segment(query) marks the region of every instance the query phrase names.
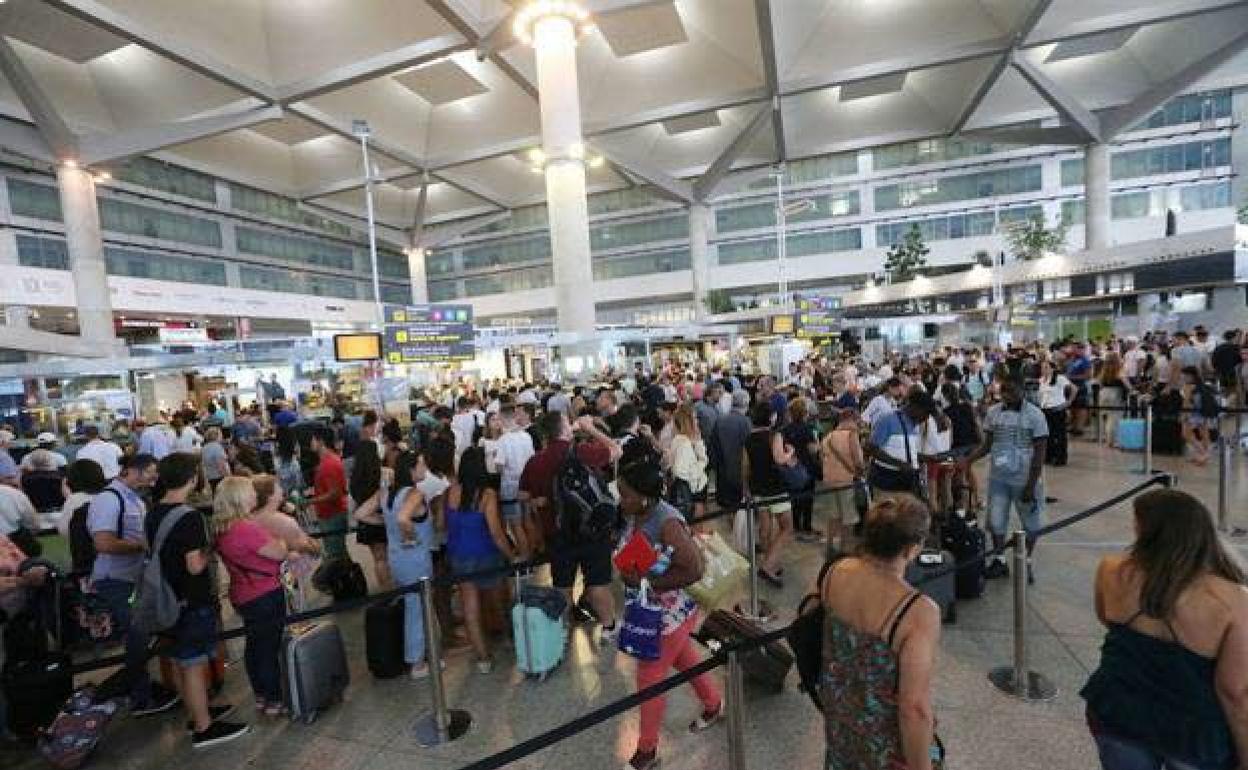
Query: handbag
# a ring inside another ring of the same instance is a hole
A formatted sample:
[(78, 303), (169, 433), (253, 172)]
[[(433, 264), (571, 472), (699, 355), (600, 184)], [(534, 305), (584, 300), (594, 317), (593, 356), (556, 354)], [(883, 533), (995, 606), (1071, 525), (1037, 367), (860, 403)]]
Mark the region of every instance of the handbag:
[(647, 580), (643, 579), (635, 596), (626, 603), (618, 640), (618, 646), (620, 650), (640, 660), (647, 661), (658, 660), (661, 656), (661, 641), (663, 626), (663, 609), (650, 603), (650, 588)]
[(43, 552), (42, 544), (38, 540), (35, 534), (29, 529), (23, 525), (19, 525), (17, 529), (9, 533), (8, 538), (28, 558), (33, 558), (41, 556)]
[(893, 412), (901, 426), (906, 455), (905, 469), (896, 469), (883, 466), (878, 461), (874, 461), (869, 471), (869, 480), (872, 487), (891, 492), (906, 492), (918, 494), (919, 475), (913, 470), (913, 461), (909, 439), (909, 433), (905, 428), (905, 424), (899, 412)]
[(687, 518), (691, 515), (693, 507), (693, 491), (689, 481), (674, 476), (668, 485), (668, 494), (667, 501)]
[(702, 553), (704, 567), (701, 579), (686, 588), (690, 596), (708, 613), (727, 607), (736, 593), (740, 590), (749, 574), (749, 562), (729, 546), (716, 531), (708, 535), (698, 535), (693, 538)]

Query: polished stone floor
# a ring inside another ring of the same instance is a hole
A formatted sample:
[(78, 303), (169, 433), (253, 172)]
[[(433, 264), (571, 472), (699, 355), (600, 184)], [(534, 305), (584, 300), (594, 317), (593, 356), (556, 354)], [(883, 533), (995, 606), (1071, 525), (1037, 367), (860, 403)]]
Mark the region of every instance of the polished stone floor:
[[(155, 768), (279, 767), (283, 770), (378, 770), (403, 769), (455, 770), (633, 691), (633, 665), (630, 658), (600, 649), (584, 627), (573, 630), (570, 659), (545, 683), (524, 682), (511, 665), (510, 652), (499, 651), (499, 666), (489, 675), (476, 674), (466, 653), (451, 653), (445, 675), (450, 704), (471, 711), (474, 721), (466, 738), (436, 749), (419, 748), (412, 735), (412, 722), (430, 707), (429, 685), (406, 679), (373, 681), (364, 665), (362, 615), (358, 612), (338, 617), (346, 633), (353, 677), (346, 701), (309, 726), (254, 716), (241, 663), (232, 666), (225, 696), (240, 704), (236, 716), (253, 722), (253, 734), (221, 747), (193, 752), (182, 727), (181, 711), (144, 720), (123, 719), (112, 727), (91, 766), (101, 770)], [(956, 770), (1080, 770), (1097, 766), (1077, 692), (1097, 662), (1102, 632), (1092, 611), (1091, 580), (1099, 556), (1124, 546), (1130, 535), (1129, 503), (1052, 535), (1037, 551), (1038, 577), (1029, 618), (1032, 665), (1058, 685), (1058, 697), (1047, 703), (1022, 703), (992, 689), (985, 676), (991, 667), (1008, 662), (1012, 647), (1011, 593), (1008, 581), (992, 582), (984, 598), (959, 604), (957, 624), (944, 627), (935, 690), (939, 730), (949, 750), (949, 768)], [(779, 696), (748, 692), (745, 739), (749, 769), (822, 767), (822, 723), (808, 700), (792, 684)], [(1140, 483), (1140, 458), (1086, 443), (1074, 443), (1070, 466), (1048, 472), (1049, 494), (1058, 498), (1048, 509), (1049, 521), (1085, 508)], [(634, 710), (509, 766), (529, 770), (579, 770), (586, 767), (619, 768), (630, 754), (637, 730)], [(661, 749), (668, 769), (727, 768), (727, 738), (723, 726), (696, 737), (684, 732), (697, 704), (686, 687), (670, 696)], [(790, 614), (818, 571), (821, 549), (812, 545), (794, 545), (788, 562), (789, 583), (782, 592), (764, 588), (764, 598)], [(1173, 458), (1157, 458), (1156, 469), (1177, 473), (1181, 486), (1216, 507), (1216, 463), (1202, 469)], [(1248, 467), (1241, 455), (1231, 468), (1230, 509), (1248, 527)], [(24, 753), (0, 750), (0, 766), (25, 769), (43, 766)], [(241, 651), (236, 641), (230, 651), (236, 659)]]

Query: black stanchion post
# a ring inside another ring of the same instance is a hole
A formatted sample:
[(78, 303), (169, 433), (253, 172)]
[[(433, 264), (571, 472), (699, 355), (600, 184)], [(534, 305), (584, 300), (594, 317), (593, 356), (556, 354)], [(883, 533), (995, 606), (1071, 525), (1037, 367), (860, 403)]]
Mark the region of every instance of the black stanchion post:
[(1030, 670), (1027, 642), (1027, 623), (1029, 610), (1027, 604), (1027, 535), (1024, 530), (1014, 532), (1011, 571), (1014, 593), (1014, 659), (1012, 664), (994, 668), (987, 676), (997, 689), (1026, 701), (1050, 700), (1056, 696), (1056, 687), (1042, 674)]
[(727, 657), (725, 692), (727, 715), (726, 729), (728, 738), (728, 770), (746, 770), (744, 736), (744, 697), (743, 674), (739, 658), (740, 652), (734, 649), (728, 652)]
[(1227, 439), (1225, 431), (1219, 430), (1217, 450), (1218, 454), (1218, 505), (1217, 518), (1218, 528), (1221, 532), (1226, 533), (1230, 532), (1228, 501), (1229, 467), (1230, 466), (1232, 445)]
[(1145, 426), (1144, 471), (1145, 475), (1151, 475), (1153, 471), (1153, 450), (1152, 446), (1153, 442), (1153, 410), (1151, 401), (1145, 404)]
[(448, 709), (442, 673), (443, 665), (440, 634), (432, 599), (432, 582), (428, 577), (420, 581), (426, 641), (426, 655), (429, 672), (433, 705), (432, 712), (419, 718), (413, 727), (415, 738), (421, 747), (432, 747), (453, 741), (465, 735), (471, 724), (471, 715), (466, 711)]

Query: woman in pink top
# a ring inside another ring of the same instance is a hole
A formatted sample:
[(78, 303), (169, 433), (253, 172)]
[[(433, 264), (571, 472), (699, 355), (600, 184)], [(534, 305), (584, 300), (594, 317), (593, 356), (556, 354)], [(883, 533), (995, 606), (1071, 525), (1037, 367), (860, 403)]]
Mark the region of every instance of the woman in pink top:
[(250, 516), (256, 505), (256, 494), (250, 478), (233, 476), (223, 479), (216, 490), (212, 523), (219, 554), (230, 575), (229, 599), (243, 620), (245, 631), (245, 666), (256, 700), (257, 711), (275, 717), (283, 712), (280, 681), (279, 658), (283, 626), (276, 621), (286, 616), (285, 596), (280, 581), (281, 564), (289, 554), (286, 544), (276, 539)]
[(284, 543), (290, 553), (287, 559), (288, 569), (298, 581), (308, 580), (316, 568), (321, 551), (319, 542), (306, 533), (295, 518), (284, 510), (285, 496), (283, 489), (275, 476), (263, 474), (250, 477), (256, 496), (256, 509), (251, 518), (276, 539)]

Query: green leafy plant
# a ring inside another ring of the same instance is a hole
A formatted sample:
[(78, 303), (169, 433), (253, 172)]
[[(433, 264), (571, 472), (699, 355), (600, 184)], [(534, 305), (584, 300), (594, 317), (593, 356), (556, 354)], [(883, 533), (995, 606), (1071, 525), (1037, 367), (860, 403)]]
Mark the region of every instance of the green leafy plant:
[(1066, 249), (1067, 225), (1063, 220), (1059, 220), (1053, 227), (1048, 227), (1043, 214), (1035, 214), (1027, 219), (1007, 225), (1004, 229), (1004, 235), (1011, 254), (1016, 260), (1033, 260), (1041, 257), (1048, 252), (1060, 252)]
[(1248, 225), (1248, 204), (1245, 204), (1238, 209), (1237, 218), (1238, 223)]
[(714, 289), (706, 292), (703, 302), (708, 313), (713, 315), (734, 312), (737, 308), (728, 292), (721, 289)]
[(921, 274), (926, 265), (926, 257), (930, 252), (923, 239), (919, 226), (914, 223), (905, 234), (902, 241), (894, 244), (888, 250), (883, 269), (893, 283), (908, 281)]

